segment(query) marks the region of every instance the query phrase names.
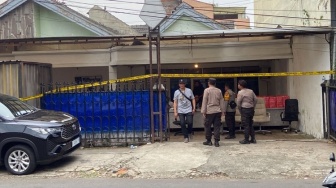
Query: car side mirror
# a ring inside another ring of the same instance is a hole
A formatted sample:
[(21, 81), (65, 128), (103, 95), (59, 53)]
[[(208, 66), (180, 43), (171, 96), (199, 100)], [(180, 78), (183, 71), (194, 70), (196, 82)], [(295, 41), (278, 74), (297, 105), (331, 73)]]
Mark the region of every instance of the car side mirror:
[(335, 162), (335, 154), (333, 153), (331, 153), (330, 158), (331, 161), (334, 162)]

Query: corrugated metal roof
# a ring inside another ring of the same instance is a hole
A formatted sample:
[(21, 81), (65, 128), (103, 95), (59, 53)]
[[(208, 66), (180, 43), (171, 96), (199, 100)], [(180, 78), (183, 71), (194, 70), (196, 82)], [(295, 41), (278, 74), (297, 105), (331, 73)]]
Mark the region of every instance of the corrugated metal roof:
[(315, 27), (314, 28), (308, 27), (297, 27), (293, 28), (285, 28), (263, 29), (244, 29), (222, 30), (217, 30), (197, 31), (183, 32), (179, 31), (166, 33), (161, 34), (162, 37), (172, 37), (193, 36), (203, 36), (216, 35), (231, 36), (252, 35), (261, 35), (259, 36), (274, 34), (274, 35), (279, 34), (308, 34), (329, 33), (334, 30), (332, 28), (324, 27), (319, 28)]
[(2, 17), (17, 7), (21, 5), (27, 1), (28, 0), (8, 0), (6, 1), (0, 5), (0, 18)]
[[(215, 38), (222, 37), (220, 38), (231, 37), (242, 37), (265, 36), (293, 35), (321, 34), (327, 34), (332, 32), (334, 30), (331, 28), (311, 28), (306, 27), (306, 28), (279, 29), (245, 29), (223, 30), (213, 30), (193, 32), (185, 32), (181, 33), (179, 32), (167, 33), (161, 34), (162, 40), (170, 39), (177, 40), (187, 39), (190, 37), (198, 38), (196, 37), (205, 38)], [(54, 37), (36, 38), (14, 39), (4, 39), (0, 40), (0, 44), (13, 43), (23, 43), (32, 42), (38, 44), (40, 44), (36, 42), (59, 42), (60, 44), (65, 41), (71, 41), (71, 43), (76, 43), (76, 41), (83, 41), (88, 42), (93, 41), (102, 42), (106, 41), (111, 42), (125, 39), (126, 40), (133, 40), (136, 38), (142, 41), (148, 40), (148, 38), (144, 36), (101, 36), (99, 37)]]
[(215, 30), (220, 30), (224, 29), (225, 26), (224, 26), (208, 17), (200, 13), (195, 10), (188, 4), (183, 2), (176, 8), (176, 11), (167, 18), (160, 26), (160, 31), (163, 32), (166, 30), (177, 21), (180, 17), (185, 16), (189, 17), (200, 23), (202, 23), (210, 28), (214, 29)]

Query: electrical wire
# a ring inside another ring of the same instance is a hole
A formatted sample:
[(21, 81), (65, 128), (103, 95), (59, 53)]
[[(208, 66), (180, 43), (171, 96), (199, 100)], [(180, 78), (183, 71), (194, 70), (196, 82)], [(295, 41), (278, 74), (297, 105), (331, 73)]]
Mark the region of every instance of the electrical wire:
[[(243, 14), (256, 16), (273, 17), (287, 18), (292, 19), (309, 19), (321, 21), (322, 20), (330, 21), (332, 19), (322, 19), (314, 18), (296, 17), (282, 16), (266, 14), (261, 14), (249, 13), (245, 13)], [(132, 4), (150, 5), (153, 6), (160, 6), (162, 5), (147, 3), (135, 2), (131, 2), (123, 0), (105, 0), (107, 1), (118, 2)], [(198, 8), (188, 8), (191, 9), (195, 10), (204, 11), (213, 12), (213, 10), (204, 9)], [(236, 14), (238, 12), (224, 11), (220, 11), (223, 12), (230, 13), (234, 13)], [(72, 1), (72, 2), (82, 4), (84, 3), (80, 2)], [(71, 2), (71, 0), (64, 0), (70, 2)], [(272, 10), (275, 11), (277, 10)]]
[[(238, 22), (245, 23), (269, 25), (279, 26), (279, 25), (287, 27), (297, 27), (297, 25), (281, 24), (272, 23), (262, 22), (263, 23), (259, 22), (245, 21), (239, 20), (241, 21), (236, 21), (235, 27), (236, 26), (242, 26), (246, 27), (246, 25), (245, 24), (241, 25), (236, 23)], [(133, 9), (118, 8), (112, 7), (110, 7), (104, 6), (108, 8), (123, 10), (128, 11), (137, 11)], [(272, 16), (275, 17), (288, 18), (305, 19), (305, 20), (309, 18), (297, 17), (279, 16)], [(110, 10), (110, 12), (119, 13), (119, 14), (123, 14), (138, 15), (125, 12), (115, 11)], [(147, 17), (152, 17), (161, 18), (167, 15), (161, 13), (162, 17), (160, 16), (147, 15), (149, 16)], [(269, 28), (271, 27), (253, 26), (256, 28)], [(188, 17), (196, 18), (194, 19), (200, 18), (204, 19), (204, 17), (200, 17), (190, 16)], [(143, 12), (151, 13), (155, 13), (160, 15), (160, 13), (153, 12), (149, 11), (145, 11)], [(93, 6), (95, 4), (87, 3), (82, 3), (80, 4), (85, 4)], [(215, 21), (209, 18), (208, 17), (209, 22), (213, 22)], [(125, 2), (121, 0), (115, 0), (113, 1), (123, 2)], [(79, 3), (81, 2), (71, 1), (67, 1), (70, 2)], [(71, 6), (78, 7), (78, 5), (68, 5)], [(309, 26), (312, 27), (321, 27), (319, 26)], [(317, 19), (319, 21), (323, 21), (323, 19), (321, 20)], [(331, 19), (324, 19), (329, 21)], [(135, 2), (135, 3), (140, 4), (139, 2)], [(79, 7), (82, 8), (88, 8), (86, 7)], [(189, 20), (184, 20), (187, 21), (191, 21)], [(169, 18), (167, 19), (171, 19), (173, 18)], [(144, 4), (143, 2), (142, 4)], [(204, 21), (203, 23), (205, 23)]]
[[(251, 23), (264, 24), (277, 26), (282, 24), (268, 23), (264, 23), (245, 21), (239, 21), (237, 22), (247, 23)], [(210, 21), (205, 22), (203, 21), (185, 20), (182, 19), (184, 21), (189, 21), (202, 23), (217, 23), (215, 21), (209, 18), (205, 18)], [(124, 12), (120, 11), (115, 11), (109, 10), (108, 12), (118, 13), (121, 14), (138, 15), (137, 13)], [(166, 14), (158, 13), (156, 14), (163, 15), (161, 16), (146, 15), (149, 17), (158, 18), (162, 18), (167, 15)], [(133, 9), (117, 8), (111, 7), (106, 7), (108, 8), (112, 8), (116, 9), (133, 11), (135, 10)], [(255, 26), (255, 28), (274, 29), (276, 28), (268, 27)], [(79, 8), (88, 8), (77, 5), (68, 5), (71, 6)], [(204, 19), (204, 17), (200, 17), (190, 16), (189, 17), (196, 19), (200, 18)], [(297, 25), (290, 25), (286, 24), (288, 25), (281, 25), (284, 26), (293, 27), (297, 27)], [(169, 18), (169, 17), (166, 19), (171, 19), (175, 20), (180, 19), (182, 18)], [(145, 11), (143, 12), (152, 13), (156, 13), (156, 12)], [(247, 25), (243, 25), (235, 24), (235, 26), (245, 26)], [(80, 3), (83, 4), (93, 5), (95, 4), (84, 3)], [(219, 22), (217, 22), (219, 24), (224, 25), (224, 26), (226, 25)], [(76, 1), (71, 1), (74, 2)], [(80, 2), (75, 2), (78, 3)], [(319, 28), (321, 27), (316, 27)], [(310, 28), (312, 28), (311, 26)]]

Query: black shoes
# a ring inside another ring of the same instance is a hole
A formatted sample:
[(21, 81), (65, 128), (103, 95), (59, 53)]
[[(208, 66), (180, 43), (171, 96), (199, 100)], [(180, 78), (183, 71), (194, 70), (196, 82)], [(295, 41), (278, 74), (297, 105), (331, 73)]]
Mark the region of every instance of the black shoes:
[[(210, 141), (207, 141), (203, 142), (203, 145), (211, 146), (214, 144)], [(219, 147), (219, 141), (215, 141), (214, 145), (215, 147)]]
[(256, 139), (252, 139), (251, 138), (250, 143), (255, 144), (257, 143)]
[(206, 145), (211, 146), (213, 145), (211, 141), (206, 141), (202, 143), (204, 144), (202, 145)]
[(237, 137), (233, 136), (230, 136), (230, 135), (224, 138), (227, 139), (235, 139)]
[(239, 141), (240, 144), (250, 144), (250, 142), (249, 141), (244, 139), (244, 140)]

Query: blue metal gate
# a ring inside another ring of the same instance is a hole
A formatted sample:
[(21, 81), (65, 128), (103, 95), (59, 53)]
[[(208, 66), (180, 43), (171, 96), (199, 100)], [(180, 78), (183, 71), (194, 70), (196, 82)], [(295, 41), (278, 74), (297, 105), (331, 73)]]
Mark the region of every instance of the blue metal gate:
[[(86, 146), (90, 145), (95, 146), (104, 146), (146, 143), (150, 141), (151, 136), (159, 137), (159, 118), (154, 118), (154, 125), (155, 135), (151, 135), (150, 118), (151, 109), (150, 108), (150, 91), (138, 83), (132, 83), (130, 89), (125, 84), (123, 88), (121, 85), (117, 85), (115, 90), (110, 90), (107, 88), (97, 87), (93, 87), (78, 89), (71, 91), (61, 92), (59, 83), (53, 92), (45, 94), (40, 101), (43, 109), (63, 111), (75, 116), (79, 120), (82, 130), (82, 137)], [(164, 99), (162, 103), (163, 114), (162, 118), (163, 124), (163, 129), (165, 134), (167, 129), (166, 106), (166, 102)], [(154, 111), (158, 111), (158, 92), (154, 92)], [(162, 92), (162, 99), (166, 98), (165, 92)], [(51, 85), (48, 89), (52, 90)], [(109, 83), (106, 87), (110, 87)]]

